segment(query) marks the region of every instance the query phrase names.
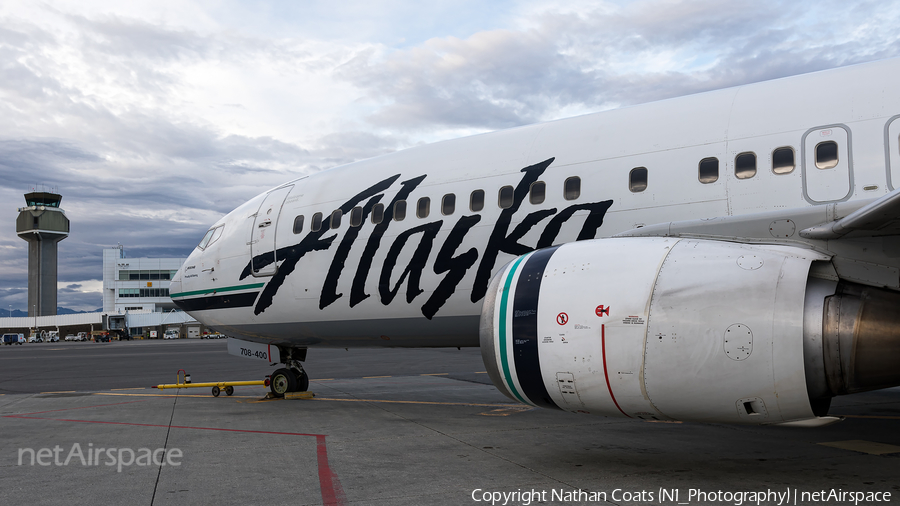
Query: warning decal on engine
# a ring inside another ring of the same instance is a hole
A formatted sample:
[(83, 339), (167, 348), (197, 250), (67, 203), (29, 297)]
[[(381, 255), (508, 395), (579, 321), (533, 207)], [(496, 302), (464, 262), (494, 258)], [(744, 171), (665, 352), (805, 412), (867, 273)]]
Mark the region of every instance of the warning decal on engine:
[(645, 320), (639, 316), (628, 316), (621, 321), (625, 325), (641, 325), (645, 324)]

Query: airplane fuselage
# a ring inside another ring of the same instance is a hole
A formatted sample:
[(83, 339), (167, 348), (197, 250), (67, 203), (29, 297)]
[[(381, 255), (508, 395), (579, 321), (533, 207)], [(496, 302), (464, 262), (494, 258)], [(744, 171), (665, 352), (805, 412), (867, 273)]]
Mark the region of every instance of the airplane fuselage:
[(835, 242), (801, 237), (800, 230), (843, 216), (900, 187), (900, 96), (891, 90), (900, 72), (900, 59), (886, 61), (749, 85), (417, 147), (299, 178), (255, 197), (218, 221), (172, 281), (171, 294), (177, 304), (208, 326), (244, 340), (300, 346), (478, 346), (481, 306), (493, 275), (517, 256), (554, 245), (617, 235), (638, 235), (658, 224), (712, 219), (740, 221), (739, 232), (711, 234), (723, 240), (799, 246), (832, 256), (837, 278), (874, 286), (900, 289), (900, 260), (893, 237)]

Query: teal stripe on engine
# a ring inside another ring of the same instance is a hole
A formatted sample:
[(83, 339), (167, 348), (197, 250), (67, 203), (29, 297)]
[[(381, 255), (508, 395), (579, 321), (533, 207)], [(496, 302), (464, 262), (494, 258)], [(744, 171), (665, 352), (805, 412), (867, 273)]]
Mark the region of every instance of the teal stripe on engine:
[(505, 279), (501, 295), (499, 333), (499, 352), (504, 376), (511, 392), (522, 402), (528, 404), (532, 404), (525, 400), (522, 394), (519, 393), (514, 385), (510, 370), (507, 354), (507, 309), (509, 306), (509, 297), (512, 280), (519, 266), (526, 257), (524, 256), (517, 259), (510, 268)]

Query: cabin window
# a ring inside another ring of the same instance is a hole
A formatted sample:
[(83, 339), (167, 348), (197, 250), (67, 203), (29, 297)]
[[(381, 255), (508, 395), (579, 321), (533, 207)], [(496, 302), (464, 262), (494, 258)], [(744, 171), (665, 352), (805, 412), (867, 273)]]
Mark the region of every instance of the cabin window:
[(581, 187), (581, 182), (580, 177), (574, 176), (566, 179), (564, 183), (564, 198), (567, 200), (574, 200), (580, 197)]
[(698, 168), (698, 177), (700, 182), (704, 184), (712, 183), (718, 181), (719, 171), (719, 160), (715, 157), (711, 157), (700, 160)]
[(754, 177), (757, 171), (756, 162), (756, 155), (752, 152), (747, 152), (736, 155), (735, 159), (735, 176), (739, 179), (748, 179)]
[(442, 202), (441, 209), (443, 215), (452, 215), (455, 210), (455, 194), (447, 194), (442, 198)]
[(537, 181), (532, 183), (530, 188), (529, 195), (529, 200), (531, 204), (537, 205), (543, 203), (545, 199), (546, 186), (543, 181)]
[(772, 169), (775, 174), (787, 174), (792, 172), (795, 168), (794, 151), (792, 147), (782, 147), (774, 150), (772, 156)]
[(394, 204), (393, 217), (394, 221), (403, 221), (406, 216), (406, 212), (407, 204), (405, 200), (399, 200)]
[(479, 189), (472, 192), (470, 196), (470, 210), (473, 212), (479, 212), (483, 209), (484, 205), (484, 200), (485, 194), (484, 190)]
[(322, 225), (323, 215), (321, 212), (316, 212), (312, 217), (311, 221), (310, 228), (312, 232), (317, 232), (321, 229)]
[(815, 150), (815, 164), (818, 169), (829, 169), (835, 167), (838, 163), (838, 147), (836, 142), (832, 141), (827, 141), (817, 144)]
[(418, 218), (427, 218), (429, 214), (430, 210), (430, 198), (426, 197), (421, 197), (417, 202), (416, 210), (416, 214)]
[(636, 167), (631, 170), (629, 176), (629, 190), (636, 193), (646, 190), (648, 183), (648, 171), (646, 167)]
[(384, 204), (379, 203), (374, 205), (372, 210), (371, 219), (372, 224), (378, 224), (382, 222), (384, 217)]
[(342, 215), (342, 210), (338, 209), (331, 214), (329, 225), (329, 229), (336, 229), (340, 227)]
[(356, 206), (351, 210), (350, 219), (350, 227), (358, 227), (361, 225), (363, 217), (363, 211), (362, 207)]
[(304, 216), (302, 215), (297, 215), (293, 223), (293, 234), (299, 234), (303, 232)]
[(505, 186), (499, 189), (498, 196), (498, 204), (500, 208), (505, 209), (512, 207), (514, 200), (514, 190), (512, 186)]

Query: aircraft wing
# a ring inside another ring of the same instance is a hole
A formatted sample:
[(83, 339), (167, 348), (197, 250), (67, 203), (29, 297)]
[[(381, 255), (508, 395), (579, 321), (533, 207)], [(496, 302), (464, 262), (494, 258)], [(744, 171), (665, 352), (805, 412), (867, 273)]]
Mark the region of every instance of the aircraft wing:
[(666, 237), (692, 237), (749, 242), (765, 242), (774, 239), (794, 241), (798, 239), (821, 240), (900, 235), (900, 188), (890, 193), (862, 205), (857, 201), (762, 213), (675, 222), (660, 223), (625, 231), (615, 235), (621, 237), (659, 236)]
[(851, 233), (856, 237), (900, 235), (900, 188), (835, 221), (822, 224), (801, 230), (800, 236), (811, 239), (837, 239)]

